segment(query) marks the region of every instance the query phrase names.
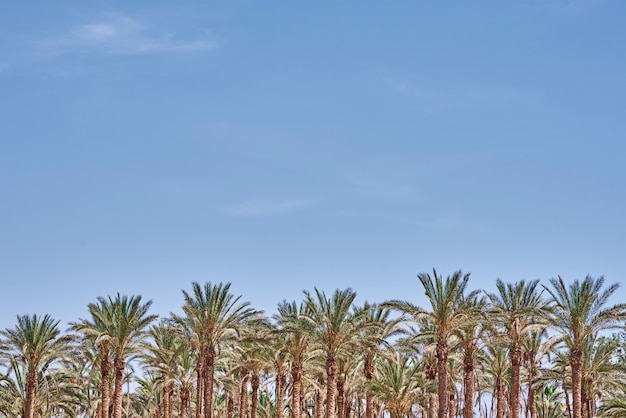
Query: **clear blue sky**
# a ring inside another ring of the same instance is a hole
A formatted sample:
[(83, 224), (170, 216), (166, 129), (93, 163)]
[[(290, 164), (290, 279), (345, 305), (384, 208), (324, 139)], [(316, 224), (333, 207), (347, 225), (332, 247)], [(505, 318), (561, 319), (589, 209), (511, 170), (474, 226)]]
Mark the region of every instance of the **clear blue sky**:
[(392, 2), (154, 1), (5, 1), (0, 4), (0, 274), (1, 283), (0, 328), (14, 325), (16, 314), (49, 313), (65, 323), (87, 315), (86, 305), (100, 295), (138, 293), (154, 301), (154, 312), (164, 315), (178, 310), (192, 281), (231, 281), (233, 291), (271, 315), (280, 299), (301, 300), (303, 290), (353, 287), (362, 300), (408, 299), (423, 305), (424, 301), (416, 274), (436, 268), (445, 275), (459, 269), (472, 273), (471, 288), (491, 288), (494, 280), (573, 278), (604, 275), (609, 283), (626, 279), (626, 30), (624, 1), (537, 0), (533, 1), (396, 1)]

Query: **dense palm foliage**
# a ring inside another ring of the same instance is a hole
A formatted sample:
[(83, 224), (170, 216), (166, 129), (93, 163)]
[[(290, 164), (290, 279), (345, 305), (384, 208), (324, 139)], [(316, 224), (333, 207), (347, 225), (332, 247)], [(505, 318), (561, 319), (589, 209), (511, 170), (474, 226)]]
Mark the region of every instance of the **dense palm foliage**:
[(87, 305), (89, 317), (73, 322), (65, 335), (51, 316), (18, 315), (16, 326), (0, 331), (0, 417), (187, 418), (191, 416), (227, 418), (367, 418), (380, 417), (453, 418), (486, 417), (572, 418), (621, 417), (626, 415), (626, 347), (624, 334), (608, 335), (607, 331), (625, 328), (626, 305), (608, 303), (618, 285), (604, 286), (604, 278), (568, 282), (554, 278), (542, 293), (538, 281), (496, 282), (496, 294), (468, 289), (469, 276), (458, 271), (447, 277), (434, 273), (417, 275), (429, 305), (425, 308), (407, 299), (358, 304), (353, 289), (336, 290), (328, 296), (322, 290), (305, 291), (303, 301), (280, 302), (274, 315), (268, 318), (230, 291), (230, 283), (193, 283), (191, 292), (183, 291), (182, 314), (172, 314), (155, 325), (150, 301), (142, 302), (141, 296), (102, 296)]

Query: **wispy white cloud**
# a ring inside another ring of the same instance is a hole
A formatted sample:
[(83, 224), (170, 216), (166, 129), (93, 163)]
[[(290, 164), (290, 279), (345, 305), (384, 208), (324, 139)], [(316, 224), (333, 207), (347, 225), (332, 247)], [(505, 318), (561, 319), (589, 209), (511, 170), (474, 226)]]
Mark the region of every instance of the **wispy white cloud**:
[(452, 85), (438, 90), (430, 89), (426, 91), (418, 88), (410, 82), (392, 78), (386, 78), (381, 81), (387, 89), (402, 97), (413, 98), (423, 112), (434, 113), (446, 110), (463, 109), (484, 109), (501, 108), (507, 106), (535, 109), (541, 108), (541, 95), (535, 91), (522, 86), (494, 84), (488, 83), (475, 83), (456, 86)]
[(356, 193), (364, 197), (374, 199), (404, 201), (416, 200), (421, 198), (421, 192), (418, 188), (416, 183), (406, 171), (388, 166), (391, 164), (400, 163), (392, 158), (390, 161), (383, 161), (379, 158), (365, 166), (359, 167), (354, 167), (342, 170), (339, 175)]
[(177, 40), (172, 33), (164, 33), (156, 34), (151, 32), (140, 22), (129, 17), (115, 15), (102, 20), (73, 27), (68, 34), (60, 37), (46, 40), (42, 43), (46, 49), (59, 53), (86, 52), (91, 51), (114, 54), (125, 54), (129, 55), (140, 54), (186, 52), (199, 52), (214, 49), (218, 44), (213, 40), (204, 38), (189, 40)]
[(0, 62), (0, 73), (4, 71), (9, 68), (9, 65), (4, 63)]
[(254, 216), (278, 214), (282, 214), (291, 212), (302, 209), (310, 205), (310, 201), (299, 199), (289, 200), (271, 202), (267, 201), (248, 200), (227, 210), (227, 213), (234, 216)]

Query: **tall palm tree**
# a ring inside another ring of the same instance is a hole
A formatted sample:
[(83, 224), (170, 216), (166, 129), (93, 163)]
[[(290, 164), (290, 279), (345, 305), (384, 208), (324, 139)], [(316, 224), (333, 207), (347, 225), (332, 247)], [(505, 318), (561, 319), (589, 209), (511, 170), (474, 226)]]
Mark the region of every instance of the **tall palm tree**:
[(17, 325), (13, 328), (8, 328), (0, 332), (2, 339), (1, 343), (4, 348), (4, 355), (25, 367), (26, 371), (25, 399), (23, 417), (30, 418), (35, 417), (35, 401), (39, 386), (39, 377), (41, 372), (46, 370), (54, 363), (70, 352), (70, 337), (62, 335), (58, 327), (59, 322), (48, 315), (41, 317), (35, 314), (31, 316), (27, 315), (17, 316)]
[(358, 340), (359, 330), (359, 321), (351, 312), (352, 305), (356, 296), (356, 292), (349, 288), (344, 290), (335, 290), (331, 298), (327, 297), (324, 292), (315, 288), (315, 296), (304, 290), (306, 310), (301, 316), (310, 322), (315, 329), (315, 336), (326, 356), (326, 411), (325, 418), (335, 418), (336, 398), (337, 358), (350, 348), (355, 348)]
[(463, 418), (474, 418), (475, 379), (476, 381), (475, 371), (477, 359), (481, 358), (482, 350), (482, 343), (485, 332), (484, 315), (486, 304), (485, 299), (478, 296), (478, 290), (466, 296), (463, 296), (459, 302), (458, 309), (466, 314), (466, 318), (453, 332), (457, 345), (462, 356), (462, 362), (464, 375), (463, 382), (464, 403)]
[(572, 418), (582, 418), (582, 371), (585, 342), (596, 337), (600, 331), (611, 329), (622, 328), (626, 319), (626, 304), (622, 303), (606, 307), (608, 300), (618, 288), (619, 284), (613, 284), (603, 290), (604, 276), (595, 279), (588, 275), (583, 281), (575, 280), (567, 286), (561, 277), (549, 279), (553, 289), (545, 287), (552, 297), (552, 301), (554, 305), (554, 314), (551, 318), (551, 326), (557, 331), (569, 350), (569, 364), (571, 368), (572, 390)]
[(101, 403), (99, 409), (99, 418), (109, 418), (109, 378), (111, 366), (110, 356), (113, 355), (114, 380), (113, 405), (113, 418), (121, 418), (122, 410), (123, 393), (122, 389), (127, 357), (139, 352), (148, 325), (158, 317), (147, 313), (153, 301), (142, 303), (142, 296), (128, 296), (117, 293), (115, 297), (97, 297), (97, 303), (88, 303), (88, 309), (91, 316), (90, 320), (83, 319), (71, 324), (73, 329), (80, 332), (86, 337), (92, 339), (100, 351), (101, 371)]
[(306, 364), (314, 358), (318, 354), (312, 349), (310, 341), (314, 330), (312, 323), (302, 317), (307, 307), (303, 304), (298, 304), (294, 301), (290, 303), (284, 300), (277, 305), (277, 313), (273, 318), (277, 325), (278, 338), (284, 338), (284, 348), (288, 357), (291, 389), (290, 406), (293, 418), (300, 418), (302, 414), (302, 408), (301, 399), (303, 395), (302, 385), (303, 379), (303, 372)]
[(522, 343), (523, 339), (529, 332), (540, 331), (545, 328), (545, 312), (548, 304), (543, 298), (538, 286), (539, 280), (528, 281), (522, 280), (513, 284), (497, 279), (496, 284), (498, 293), (487, 293), (492, 305), (491, 316), (494, 322), (498, 325), (502, 332), (502, 336), (508, 344), (511, 363), (511, 384), (509, 402), (511, 418), (520, 418), (520, 405), (521, 383), (520, 374), (523, 358), (523, 348)]
[(107, 320), (110, 326), (110, 332), (107, 336), (114, 357), (113, 361), (114, 373), (113, 410), (113, 418), (121, 418), (122, 412), (124, 373), (126, 369), (127, 357), (140, 351), (148, 327), (158, 316), (148, 314), (152, 301), (143, 302), (141, 295), (133, 296), (122, 295), (118, 293), (115, 298), (108, 297), (111, 308), (112, 317)]
[(110, 298), (98, 297), (96, 303), (89, 303), (87, 307), (92, 319), (81, 319), (77, 322), (70, 324), (73, 330), (81, 333), (87, 341), (91, 342), (97, 349), (99, 353), (100, 383), (100, 402), (98, 406), (98, 418), (109, 418), (110, 392), (110, 374), (111, 368), (110, 345), (110, 341), (112, 334), (112, 319), (114, 316), (112, 304), (110, 302)]
[[(203, 371), (198, 374), (202, 381), (203, 390), (197, 390), (196, 411), (197, 418), (203, 409), (205, 418), (212, 418), (213, 383), (215, 372), (215, 362), (221, 344), (237, 338), (244, 327), (253, 320), (260, 318), (261, 312), (251, 308), (248, 302), (239, 302), (242, 296), (235, 296), (230, 291), (230, 283), (211, 284), (209, 281), (202, 286), (196, 282), (192, 282), (192, 293), (183, 292), (184, 300), (183, 308), (184, 316), (172, 314), (174, 321), (187, 328), (199, 345), (200, 354), (196, 368)], [(198, 387), (202, 386), (199, 380)]]
[(436, 340), (437, 375), (438, 383), (438, 409), (437, 414), (438, 418), (446, 418), (448, 402), (448, 372), (447, 367), (449, 352), (449, 341), (455, 329), (467, 319), (464, 312), (458, 309), (459, 303), (463, 296), (470, 274), (463, 274), (460, 270), (447, 277), (444, 282), (444, 278), (433, 269), (433, 275), (426, 273), (418, 273), (418, 278), (425, 290), (425, 294), (431, 305), (431, 310), (429, 311), (406, 301), (395, 300), (387, 302), (383, 305), (410, 315), (416, 322), (427, 320), (432, 324)]

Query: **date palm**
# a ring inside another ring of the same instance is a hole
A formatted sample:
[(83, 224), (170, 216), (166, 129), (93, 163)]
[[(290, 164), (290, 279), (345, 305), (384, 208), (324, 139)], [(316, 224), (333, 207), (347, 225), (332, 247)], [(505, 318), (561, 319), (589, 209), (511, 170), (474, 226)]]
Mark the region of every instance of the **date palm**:
[(366, 383), (369, 389), (389, 413), (391, 418), (401, 418), (410, 415), (411, 409), (417, 402), (421, 388), (419, 382), (418, 374), (420, 373), (420, 368), (418, 364), (403, 356), (397, 354), (393, 356), (382, 357), (379, 361), (378, 373), (372, 380)]
[(465, 319), (453, 332), (455, 339), (455, 344), (461, 353), (463, 370), (464, 375), (463, 380), (464, 407), (463, 412), (463, 418), (474, 418), (475, 381), (476, 379), (475, 373), (476, 363), (477, 359), (481, 358), (482, 350), (482, 342), (485, 336), (484, 315), (486, 308), (486, 303), (485, 299), (478, 296), (478, 290), (466, 296), (463, 296), (459, 302), (458, 308), (465, 313)]
[(411, 316), (414, 322), (427, 321), (432, 324), (436, 345), (438, 392), (438, 409), (437, 414), (438, 418), (446, 418), (448, 402), (448, 371), (447, 367), (449, 352), (449, 342), (455, 329), (466, 320), (466, 314), (459, 307), (459, 303), (462, 299), (469, 278), (469, 274), (464, 275), (460, 270), (445, 279), (434, 270), (432, 276), (426, 272), (418, 274), (418, 278), (425, 290), (425, 294), (431, 305), (431, 310), (427, 310), (407, 301), (394, 300), (385, 303), (384, 306), (392, 308)]
[(567, 286), (561, 277), (549, 279), (553, 288), (546, 288), (552, 297), (552, 301), (554, 305), (554, 314), (551, 318), (551, 325), (567, 346), (569, 365), (571, 369), (572, 397), (572, 418), (582, 418), (582, 369), (584, 361), (584, 350), (586, 341), (595, 338), (599, 332), (610, 329), (623, 328), (626, 317), (626, 304), (621, 303), (606, 307), (609, 299), (618, 288), (619, 284), (614, 284), (604, 288), (604, 277), (594, 278), (587, 276), (583, 281), (575, 280)]
[(62, 335), (58, 327), (59, 322), (48, 315), (41, 317), (35, 314), (31, 316), (27, 315), (17, 316), (17, 325), (13, 328), (8, 328), (0, 332), (4, 354), (10, 359), (14, 359), (26, 368), (26, 377), (24, 411), (24, 418), (33, 418), (35, 414), (35, 403), (37, 392), (39, 388), (39, 374), (47, 369), (70, 351), (70, 337)]
[[(381, 353), (384, 347), (388, 347), (388, 339), (400, 333), (399, 325), (401, 318), (390, 319), (391, 310), (378, 305), (366, 302), (363, 306), (359, 307), (359, 316), (364, 325), (360, 330), (360, 334), (359, 343), (362, 356), (361, 360), (363, 369), (363, 376), (366, 382), (373, 380), (375, 369), (375, 361)], [(373, 395), (370, 390), (366, 386), (365, 401), (365, 418), (374, 418), (375, 412)]]
[(522, 280), (513, 284), (497, 279), (496, 286), (498, 293), (487, 293), (492, 306), (490, 312), (492, 320), (502, 331), (501, 335), (508, 345), (511, 364), (511, 383), (509, 400), (510, 418), (520, 418), (520, 405), (521, 383), (520, 374), (523, 358), (523, 349), (522, 342), (527, 333), (544, 330), (545, 326), (545, 314), (547, 307), (547, 303), (543, 298), (538, 286), (539, 280), (528, 281)]
[(151, 322), (157, 319), (157, 315), (148, 315), (152, 300), (143, 304), (141, 295), (133, 296), (122, 295), (118, 293), (115, 298), (108, 297), (111, 307), (112, 317), (107, 319), (110, 325), (110, 332), (108, 338), (114, 357), (113, 365), (114, 371), (113, 412), (113, 418), (121, 418), (122, 414), (123, 388), (127, 357), (140, 351), (147, 329)]
[(98, 418), (109, 418), (110, 394), (111, 348), (111, 341), (113, 330), (113, 326), (114, 308), (110, 298), (98, 297), (96, 303), (90, 303), (87, 305), (91, 318), (89, 319), (81, 319), (77, 322), (70, 324), (73, 330), (81, 333), (90, 345), (97, 347), (98, 352), (100, 375), (100, 403), (97, 408), (98, 414)]
[(277, 313), (273, 318), (277, 325), (277, 339), (281, 338), (281, 342), (284, 341), (284, 349), (287, 355), (290, 371), (289, 369), (291, 387), (290, 408), (293, 418), (300, 418), (302, 414), (301, 398), (303, 393), (302, 387), (303, 379), (303, 372), (306, 365), (318, 354), (312, 349), (310, 340), (313, 334), (313, 324), (301, 316), (305, 313), (305, 305), (283, 300), (277, 307)]
[(203, 387), (203, 390), (197, 390), (196, 409), (196, 417), (199, 417), (203, 409), (205, 418), (211, 418), (212, 414), (213, 385), (215, 374), (215, 364), (220, 345), (228, 341), (236, 340), (243, 328), (253, 320), (260, 318), (261, 312), (251, 308), (249, 302), (240, 302), (241, 296), (235, 296), (230, 291), (230, 283), (211, 284), (209, 281), (202, 286), (196, 282), (192, 282), (192, 293), (183, 291), (184, 300), (183, 309), (184, 316), (172, 314), (174, 321), (187, 329), (199, 346), (199, 354), (197, 369), (203, 370), (198, 374), (202, 381), (197, 383), (198, 388)]
[(331, 418), (335, 417), (336, 402), (337, 364), (338, 357), (344, 354), (346, 350), (356, 348), (359, 334), (358, 319), (350, 312), (356, 295), (352, 289), (336, 290), (330, 299), (323, 292), (315, 288), (315, 296), (304, 290), (306, 310), (301, 317), (309, 321), (315, 330), (315, 337), (326, 357), (325, 369), (326, 373), (326, 407), (325, 418)]
[[(76, 417), (79, 409), (85, 402), (74, 376), (70, 374), (62, 367), (49, 367), (39, 372), (37, 378), (37, 388), (33, 405), (33, 416), (64, 416), (70, 418)], [(5, 375), (0, 375), (0, 415), (8, 417), (23, 417), (26, 403), (28, 367), (14, 356), (9, 363), (9, 373)]]

